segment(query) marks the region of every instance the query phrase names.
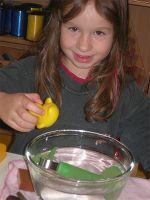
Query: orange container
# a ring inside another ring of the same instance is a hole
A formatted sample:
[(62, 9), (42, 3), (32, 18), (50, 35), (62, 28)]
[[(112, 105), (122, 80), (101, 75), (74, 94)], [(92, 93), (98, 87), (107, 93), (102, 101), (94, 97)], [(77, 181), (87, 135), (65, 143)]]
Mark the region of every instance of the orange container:
[(3, 161), (6, 156), (6, 145), (2, 143), (0, 143), (0, 161), (1, 163), (2, 159)]

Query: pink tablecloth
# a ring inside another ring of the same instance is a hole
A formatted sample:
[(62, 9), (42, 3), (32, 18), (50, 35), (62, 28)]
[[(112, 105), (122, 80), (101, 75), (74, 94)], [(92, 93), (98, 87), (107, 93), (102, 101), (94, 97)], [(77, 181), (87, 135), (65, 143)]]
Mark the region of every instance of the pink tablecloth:
[[(20, 159), (21, 160), (13, 160), (9, 162), (8, 167), (8, 172), (6, 177), (4, 181), (4, 184), (1, 191), (0, 192), (0, 200), (6, 200), (6, 198), (10, 195), (14, 195), (14, 197), (19, 190), (18, 175), (18, 168), (26, 169), (27, 168), (26, 164), (24, 160)], [(26, 200), (40, 200), (34, 192), (29, 192), (21, 191), (23, 195), (28, 199)]]
[(119, 200), (150, 200), (150, 180), (139, 178), (133, 177), (135, 178), (130, 177), (128, 180), (128, 181), (125, 187), (122, 192), (120, 197)]

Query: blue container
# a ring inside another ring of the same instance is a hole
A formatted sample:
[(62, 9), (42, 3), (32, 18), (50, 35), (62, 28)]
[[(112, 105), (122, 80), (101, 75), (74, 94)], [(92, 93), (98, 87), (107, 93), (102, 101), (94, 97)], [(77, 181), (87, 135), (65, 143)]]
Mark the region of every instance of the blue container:
[(5, 6), (5, 18), (4, 31), (6, 34), (11, 33), (11, 29), (12, 15), (12, 10), (13, 10), (12, 6)]
[(4, 33), (4, 28), (5, 14), (5, 10), (3, 6), (1, 6), (0, 9), (0, 35), (3, 35)]
[(26, 35), (27, 23), (27, 14), (25, 9), (21, 6), (16, 6), (18, 7), (14, 7), (12, 13), (12, 21), (11, 34), (19, 37), (24, 37)]

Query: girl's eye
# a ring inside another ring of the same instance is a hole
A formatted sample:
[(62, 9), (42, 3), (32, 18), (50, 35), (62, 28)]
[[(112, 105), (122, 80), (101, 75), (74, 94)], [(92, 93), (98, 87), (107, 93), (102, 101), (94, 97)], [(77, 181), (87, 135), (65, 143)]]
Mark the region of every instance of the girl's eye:
[(70, 30), (73, 32), (77, 32), (78, 30), (78, 28), (76, 27), (69, 27), (69, 31)]
[(100, 36), (104, 36), (105, 34), (105, 33), (101, 31), (97, 31), (96, 30), (95, 35)]

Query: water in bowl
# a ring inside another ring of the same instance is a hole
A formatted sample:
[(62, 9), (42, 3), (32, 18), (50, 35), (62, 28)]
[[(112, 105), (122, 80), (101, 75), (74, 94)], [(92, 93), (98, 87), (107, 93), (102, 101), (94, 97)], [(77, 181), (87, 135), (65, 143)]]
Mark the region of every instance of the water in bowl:
[[(62, 178), (57, 179), (53, 178), (56, 172), (54, 170), (46, 171), (43, 175), (39, 170), (41, 169), (35, 169), (34, 166), (30, 167), (30, 171), (33, 181), (34, 186), (37, 193), (44, 200), (105, 200), (103, 199), (110, 200), (118, 199), (117, 198), (125, 183), (125, 179), (121, 178), (118, 182), (118, 180), (112, 182), (108, 180), (106, 184), (102, 183), (102, 184), (98, 183), (92, 187), (92, 184), (88, 182), (86, 186), (80, 185), (80, 181), (72, 181), (72, 179), (68, 185)], [(122, 174), (125, 172), (123, 165), (119, 162), (112, 158), (103, 154), (94, 151), (78, 148), (67, 147), (63, 148), (58, 148), (55, 157), (55, 161), (58, 162), (63, 161), (98, 174), (107, 168), (113, 166), (117, 166)], [(44, 154), (42, 152), (42, 156), (49, 153), (50, 152), (44, 152)]]

